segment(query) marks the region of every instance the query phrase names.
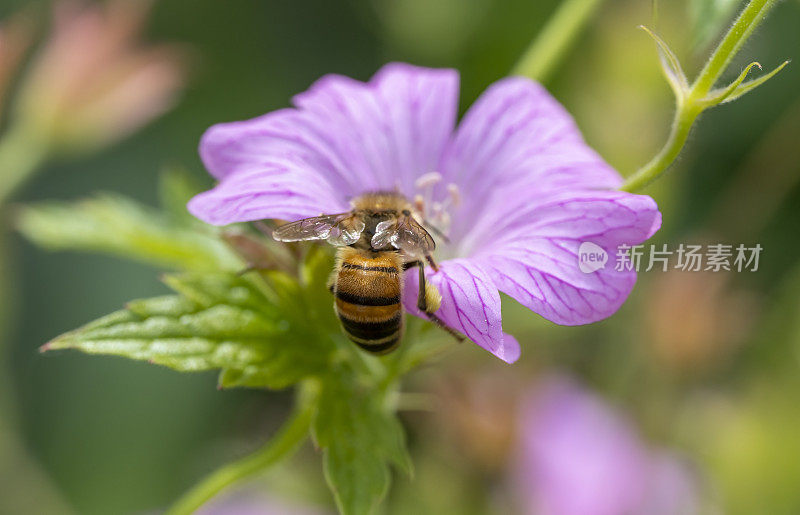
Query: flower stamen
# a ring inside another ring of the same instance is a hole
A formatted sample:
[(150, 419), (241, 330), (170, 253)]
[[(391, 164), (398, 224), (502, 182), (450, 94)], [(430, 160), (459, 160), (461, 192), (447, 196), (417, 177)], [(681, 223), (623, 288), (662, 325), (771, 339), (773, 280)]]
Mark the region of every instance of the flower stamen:
[(456, 191), (457, 196), (458, 187), (451, 183), (447, 185), (447, 191), (451, 195), (442, 202), (434, 201), (434, 192), (436, 185), (442, 182), (442, 175), (438, 172), (429, 172), (418, 177), (413, 186), (420, 191), (414, 198), (414, 207), (420, 214), (427, 225), (435, 227), (437, 231), (445, 235), (450, 227), (450, 215), (447, 211), (455, 198), (452, 191)]
[(451, 202), (454, 207), (460, 206), (461, 202), (461, 197), (460, 190), (457, 184), (453, 183), (449, 183), (447, 186), (447, 191)]
[(442, 175), (438, 172), (433, 171), (424, 174), (417, 178), (414, 184), (416, 189), (425, 190), (430, 190), (434, 186), (439, 183), (442, 179)]
[(452, 205), (457, 205), (460, 201), (460, 197), (458, 187), (452, 183), (448, 183), (447, 188), (448, 196), (441, 202), (433, 200), (436, 186), (444, 179), (440, 173), (435, 171), (424, 174), (417, 178), (414, 184), (416, 189), (421, 191), (414, 196), (414, 206), (421, 216), (425, 224), (435, 228), (436, 232), (443, 234), (445, 239), (449, 228), (451, 219), (447, 210)]

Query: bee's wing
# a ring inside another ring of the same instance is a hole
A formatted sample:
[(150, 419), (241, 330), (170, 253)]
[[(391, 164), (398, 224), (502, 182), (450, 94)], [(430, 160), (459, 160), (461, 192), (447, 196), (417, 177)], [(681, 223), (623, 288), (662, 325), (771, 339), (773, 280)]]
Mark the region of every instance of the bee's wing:
[(362, 216), (355, 214), (350, 214), (333, 226), (327, 238), (328, 243), (335, 246), (348, 246), (358, 241), (365, 227), (365, 223)]
[(308, 218), (285, 224), (273, 232), (274, 239), (285, 242), (291, 242), (313, 240), (327, 240), (331, 245), (342, 246), (349, 245), (357, 241), (364, 228), (364, 223), (361, 217), (351, 212), (331, 215), (325, 215)]
[(371, 242), (374, 248), (383, 248), (390, 245), (402, 251), (410, 256), (421, 257), (432, 253), (435, 248), (435, 242), (428, 232), (411, 216), (399, 216), (396, 220), (388, 220), (378, 224)]

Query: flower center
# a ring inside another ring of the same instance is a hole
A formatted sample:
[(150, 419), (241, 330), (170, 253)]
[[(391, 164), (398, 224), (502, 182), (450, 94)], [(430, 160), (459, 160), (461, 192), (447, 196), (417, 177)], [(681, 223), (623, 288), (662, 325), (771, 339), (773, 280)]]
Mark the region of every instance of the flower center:
[[(430, 172), (420, 176), (414, 183), (416, 193), (413, 198), (414, 206), (422, 218), (422, 223), (432, 230), (439, 239), (444, 239), (448, 237), (451, 224), (450, 208), (458, 206), (461, 200), (460, 191), (457, 185), (453, 183), (446, 184), (443, 191), (439, 187), (444, 177), (438, 172)], [(437, 200), (437, 196), (443, 200)]]

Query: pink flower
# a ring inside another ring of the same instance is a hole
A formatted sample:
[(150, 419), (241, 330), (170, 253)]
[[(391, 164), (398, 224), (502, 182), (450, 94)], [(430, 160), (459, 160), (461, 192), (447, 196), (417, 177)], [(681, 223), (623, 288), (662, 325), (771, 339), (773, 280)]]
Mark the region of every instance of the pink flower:
[[(403, 64), (387, 64), (366, 84), (336, 74), (325, 76), (293, 100), (295, 107), (279, 110), (251, 120), (214, 126), (204, 135), (199, 150), (207, 168), (220, 182), (215, 188), (196, 197), (189, 204), (190, 211), (205, 222), (218, 225), (263, 219), (296, 219), (348, 210), (348, 200), (365, 192), (396, 189), (412, 200), (419, 194), (425, 201), (425, 218), (447, 234), (450, 242), (437, 241), (438, 272), (428, 271), (428, 278), (444, 296), (438, 317), (504, 361), (514, 362), (521, 354), (517, 341), (501, 329), (500, 290), (557, 324), (574, 325), (599, 321), (616, 312), (634, 286), (636, 272), (613, 269), (618, 246), (639, 244), (660, 228), (660, 214), (652, 198), (616, 191), (622, 178), (585, 144), (571, 116), (538, 84), (517, 76), (494, 83), (473, 105), (456, 128), (459, 80), (455, 70), (421, 68)], [(584, 240), (595, 244), (609, 255), (609, 265), (589, 274), (578, 268), (578, 248)], [(407, 310), (416, 314), (417, 279), (410, 273), (403, 296)]]
[(94, 146), (114, 141), (137, 129), (170, 108), (184, 83), (184, 72), (175, 48), (164, 46), (141, 48), (137, 40), (148, 10), (149, 1), (118, 0), (88, 5), (77, 1), (59, 0), (56, 5), (52, 35), (34, 62), (33, 68), (22, 85), (18, 116), (48, 133), (60, 144)]
[(693, 475), (687, 466), (665, 451), (654, 452), (645, 446), (632, 426), (618, 413), (600, 399), (582, 390), (564, 378), (547, 381), (525, 404), (520, 422), (519, 466), (516, 479), (526, 513), (541, 515), (690, 515), (699, 511), (698, 496)]

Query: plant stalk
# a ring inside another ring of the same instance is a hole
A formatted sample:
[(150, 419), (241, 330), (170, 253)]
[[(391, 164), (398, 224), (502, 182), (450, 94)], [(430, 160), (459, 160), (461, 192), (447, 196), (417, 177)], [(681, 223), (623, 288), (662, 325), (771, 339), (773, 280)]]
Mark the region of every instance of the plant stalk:
[(513, 69), (510, 75), (518, 75), (528, 77), (543, 83), (548, 79), (558, 62), (569, 49), (592, 17), (603, 0), (565, 0), (559, 6), (546, 25), (528, 47)]
[(642, 189), (662, 173), (676, 160), (687, 140), (693, 124), (701, 110), (695, 106), (691, 108), (678, 107), (667, 141), (656, 156), (625, 181), (619, 190), (630, 192), (634, 192)]
[(733, 23), (731, 27), (719, 44), (697, 78), (692, 88), (693, 92), (700, 98), (704, 97), (711, 89), (757, 26), (762, 22), (766, 15), (776, 2), (776, 0), (751, 0)]
[(164, 515), (188, 515), (193, 513), (209, 500), (230, 486), (270, 467), (287, 458), (296, 451), (308, 436), (315, 405), (315, 396), (307, 391), (303, 391), (296, 402), (295, 412), (274, 437), (260, 449), (245, 457), (226, 465), (210, 474), (186, 493), (166, 511)]
[(775, 4), (776, 0), (751, 0), (734, 22), (694, 82), (678, 101), (670, 133), (665, 144), (654, 158), (626, 179), (620, 190), (630, 192), (639, 191), (668, 169), (679, 155), (687, 139), (693, 124), (701, 112), (706, 108), (711, 107), (705, 99), (711, 89), (745, 42)]

